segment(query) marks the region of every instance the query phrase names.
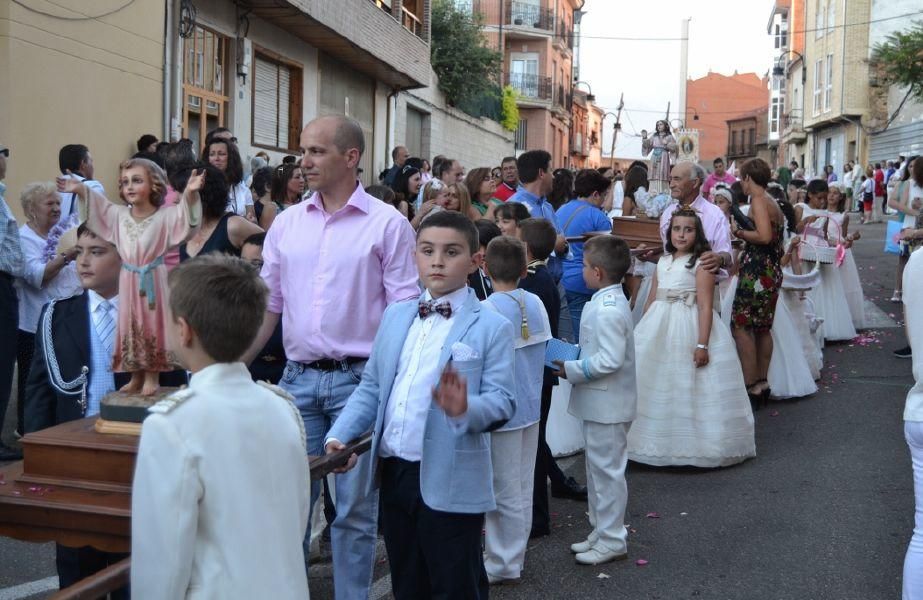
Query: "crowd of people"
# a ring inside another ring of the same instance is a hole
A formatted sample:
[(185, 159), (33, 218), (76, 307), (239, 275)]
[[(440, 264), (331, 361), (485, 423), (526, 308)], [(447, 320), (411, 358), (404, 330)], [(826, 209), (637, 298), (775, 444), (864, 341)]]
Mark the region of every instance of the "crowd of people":
[[(22, 434), (98, 413), (103, 396), (117, 388), (150, 396), (162, 385), (191, 384), (155, 406), (144, 427), (135, 480), (132, 583), (137, 597), (176, 597), (197, 583), (222, 590), (275, 590), (274, 597), (304, 597), (311, 528), (308, 517), (323, 488), (337, 598), (367, 597), (371, 585), (379, 523), (387, 549), (395, 598), (486, 597), (488, 586), (519, 582), (524, 568), (527, 541), (550, 533), (549, 493), (587, 502), (591, 533), (571, 547), (578, 564), (595, 565), (628, 557), (626, 461), (662, 466), (727, 467), (755, 457), (754, 413), (773, 400), (807, 396), (817, 391), (824, 343), (850, 340), (865, 326), (863, 293), (851, 247), (860, 234), (849, 226), (859, 190), (831, 173), (806, 181), (798, 165), (773, 171), (766, 162), (753, 158), (731, 173), (719, 157), (711, 173), (689, 161), (651, 177), (643, 160), (626, 169), (552, 169), (550, 153), (537, 149), (487, 165), (464, 165), (451, 157), (415, 158), (399, 145), (377, 185), (361, 186), (358, 165), (366, 146), (360, 127), (345, 117), (323, 117), (308, 123), (301, 136), (301, 155), (273, 165), (265, 152), (252, 157), (247, 172), (231, 130), (210, 131), (199, 154), (188, 139), (166, 144), (147, 134), (121, 166), (117, 194), (107, 196), (86, 145), (63, 146), (56, 181), (28, 184), (19, 195), (26, 222), (18, 227), (4, 198), (0, 290), (5, 340), (0, 391), (0, 419), (6, 410), (14, 366), (18, 364), (17, 430)], [(558, 385), (569, 390), (569, 411), (582, 425), (587, 487), (562, 474), (546, 441), (552, 394)], [(901, 266), (923, 237), (923, 161), (912, 157), (897, 168), (887, 205), (901, 212)], [(122, 558), (92, 549), (58, 546), (57, 565), (62, 588)], [(309, 483), (301, 456), (342, 453), (369, 429), (374, 431), (370, 452), (350, 456), (335, 477)], [(651, 222), (663, 244), (630, 246), (611, 232), (613, 217)], [(227, 522), (227, 512), (265, 501), (279, 510), (249, 523)], [(262, 398), (286, 399), (255, 425), (248, 390)], [(254, 555), (261, 534), (286, 540), (268, 554)], [(172, 503), (179, 518), (167, 522), (156, 513)], [(281, 386), (255, 393), (247, 378)], [(0, 145), (0, 182), (11, 151)], [(18, 450), (2, 447), (0, 461), (18, 458)], [(862, 218), (874, 221), (875, 197)], [(234, 435), (216, 435), (210, 420)], [(230, 459), (239, 476), (221, 468)], [(650, 189), (667, 177), (668, 190)], [(214, 525), (197, 532), (195, 520)]]

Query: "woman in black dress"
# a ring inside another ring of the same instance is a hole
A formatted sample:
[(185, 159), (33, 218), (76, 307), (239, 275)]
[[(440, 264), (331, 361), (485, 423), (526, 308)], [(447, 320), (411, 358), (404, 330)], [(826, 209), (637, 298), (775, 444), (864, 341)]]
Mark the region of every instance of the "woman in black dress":
[[(259, 226), (227, 210), (228, 186), (225, 176), (221, 171), (210, 165), (205, 165), (205, 185), (200, 194), (202, 206), (202, 223), (191, 239), (179, 246), (180, 260), (184, 261), (201, 254), (216, 252), (240, 257), (240, 250), (243, 243), (249, 236), (263, 231)], [(184, 188), (190, 172), (183, 174), (181, 182)]]

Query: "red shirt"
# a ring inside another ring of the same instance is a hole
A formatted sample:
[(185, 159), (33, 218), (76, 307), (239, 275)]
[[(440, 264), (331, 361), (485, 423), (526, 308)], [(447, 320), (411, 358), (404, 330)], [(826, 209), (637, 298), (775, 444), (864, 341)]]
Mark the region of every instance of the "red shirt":
[(875, 196), (880, 197), (885, 196), (884, 177), (884, 173), (881, 169), (877, 169), (874, 171), (875, 191)]
[(501, 182), (497, 187), (493, 197), (505, 202), (516, 192), (516, 188), (511, 186), (505, 182)]

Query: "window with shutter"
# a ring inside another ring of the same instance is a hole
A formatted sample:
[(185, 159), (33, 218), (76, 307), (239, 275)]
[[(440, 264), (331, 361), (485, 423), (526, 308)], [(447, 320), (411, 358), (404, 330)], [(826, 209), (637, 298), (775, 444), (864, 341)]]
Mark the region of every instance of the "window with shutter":
[(252, 126), (252, 145), (286, 151), (293, 151), (297, 149), (302, 111), (301, 100), (301, 69), (295, 66), (270, 57), (261, 52), (256, 52), (254, 60)]

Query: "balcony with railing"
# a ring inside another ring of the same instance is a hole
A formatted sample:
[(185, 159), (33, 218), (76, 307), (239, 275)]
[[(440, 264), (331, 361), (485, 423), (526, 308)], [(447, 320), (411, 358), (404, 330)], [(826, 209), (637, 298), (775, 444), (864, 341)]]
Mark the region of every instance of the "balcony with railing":
[(506, 17), (505, 24), (511, 28), (507, 34), (511, 39), (521, 35), (528, 37), (535, 37), (536, 35), (544, 37), (555, 33), (555, 16), (554, 11), (531, 3), (514, 0), (506, 0), (505, 13)]
[(553, 100), (554, 107), (563, 109), (568, 113), (571, 111), (573, 102), (573, 96), (570, 90), (559, 84), (555, 89), (555, 92)]
[(555, 31), (554, 42), (557, 47), (562, 50), (573, 50), (574, 46), (574, 33), (572, 27), (568, 27), (566, 22), (559, 20), (558, 19)]
[(520, 102), (535, 102), (546, 103), (552, 100), (552, 85), (551, 78), (537, 75), (521, 73), (507, 73), (505, 77), (505, 84), (513, 87), (518, 93)]

